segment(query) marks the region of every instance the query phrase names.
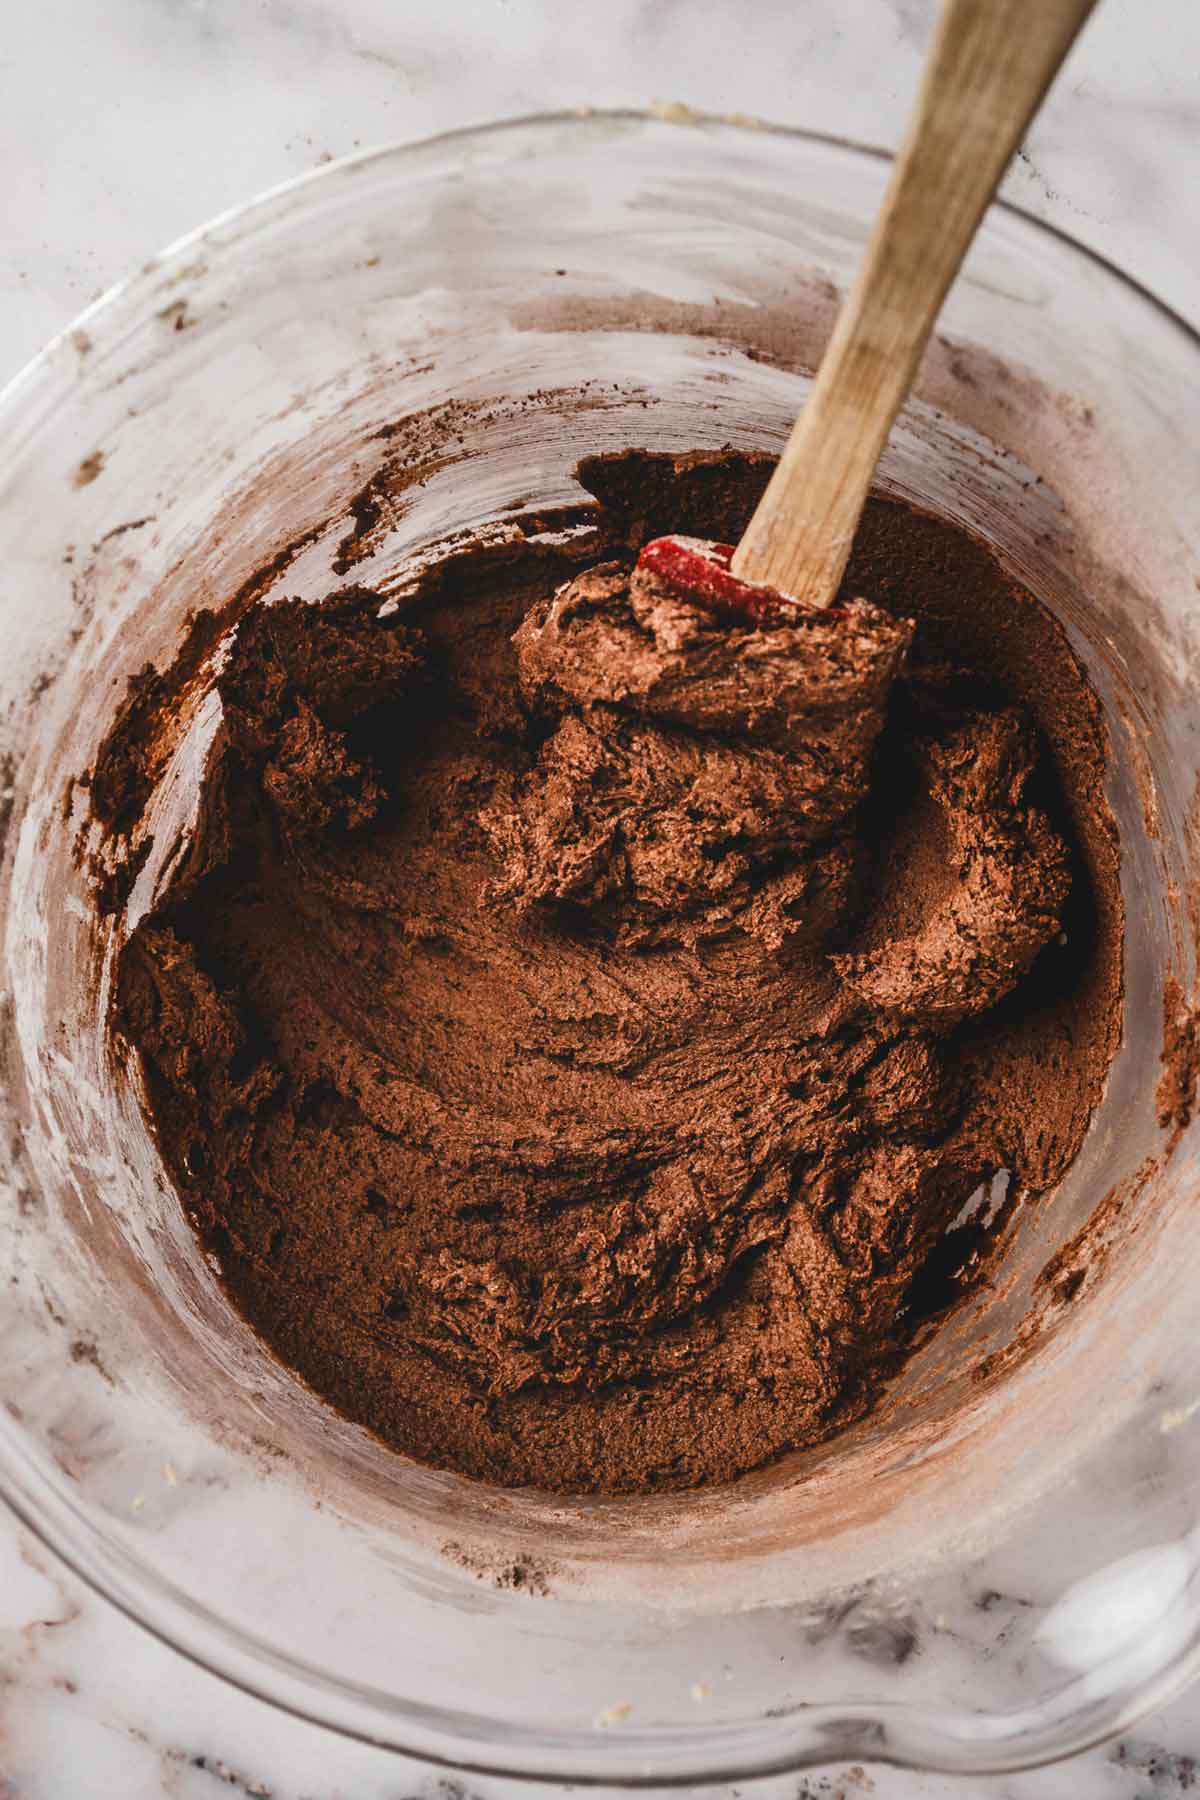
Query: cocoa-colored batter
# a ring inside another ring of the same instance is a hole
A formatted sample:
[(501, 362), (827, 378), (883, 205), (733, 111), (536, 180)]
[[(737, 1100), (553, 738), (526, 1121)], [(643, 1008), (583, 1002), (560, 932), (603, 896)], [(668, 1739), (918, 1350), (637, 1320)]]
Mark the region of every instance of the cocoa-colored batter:
[(724, 1480), (834, 1432), (868, 1408), (955, 1268), (945, 1232), (977, 1190), (1001, 1171), (1029, 1198), (1054, 1186), (1077, 1151), (1117, 1040), (1122, 922), (1098, 707), (1059, 627), (975, 542), (946, 524), (884, 500), (870, 504), (838, 609), (791, 625), (753, 628), (711, 615), (628, 574), (635, 544), (668, 528), (735, 540), (767, 477), (764, 457), (666, 458), (637, 453), (584, 466), (614, 558), (580, 575), (543, 548), (455, 559), (388, 617), (365, 590), (250, 610), (219, 682), (224, 712), (190, 856), (123, 953), (114, 1023), (141, 1053), (163, 1156), (240, 1305), (277, 1351), (339, 1407), (412, 1456), (497, 1482), (607, 1493)]

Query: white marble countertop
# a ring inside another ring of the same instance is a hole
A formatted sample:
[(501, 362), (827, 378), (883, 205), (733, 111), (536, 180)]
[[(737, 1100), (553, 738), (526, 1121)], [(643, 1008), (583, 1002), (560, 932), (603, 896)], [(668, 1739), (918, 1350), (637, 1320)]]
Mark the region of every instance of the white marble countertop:
[[(0, 264), (0, 380), (102, 290), (178, 234), (280, 180), (358, 148), (535, 109), (677, 100), (718, 111), (742, 111), (890, 145), (897, 140), (934, 9), (930, 0), (604, 0), (266, 0), (43, 0), (8, 9), (0, 50), (0, 139), (7, 221)], [(0, 1800), (218, 1800), (222, 1793), (285, 1800), (393, 1800), (499, 1794), (502, 1784), (455, 1780), (290, 1720), (186, 1664), (115, 1613), (0, 1517)], [(1104, 0), (1007, 182), (1008, 196), (1106, 254), (1199, 324), (1200, 10), (1192, 0)], [(1200, 1690), (1115, 1743), (1059, 1768), (974, 1783), (871, 1768), (819, 1771), (785, 1785), (789, 1800), (935, 1800), (1171, 1800), (1200, 1789)]]

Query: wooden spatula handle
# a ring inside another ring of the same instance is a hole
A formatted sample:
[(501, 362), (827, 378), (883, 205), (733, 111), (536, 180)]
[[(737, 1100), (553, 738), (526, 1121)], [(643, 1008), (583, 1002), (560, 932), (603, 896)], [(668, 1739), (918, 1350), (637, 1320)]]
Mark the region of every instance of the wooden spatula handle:
[(764, 584), (813, 606), (833, 601), (884, 441), (907, 394), (944, 297), (994, 192), (1049, 84), (1096, 0), (946, 0), (914, 111), (868, 246), (811, 391), (774, 475), (733, 557), (732, 572), (743, 581)]

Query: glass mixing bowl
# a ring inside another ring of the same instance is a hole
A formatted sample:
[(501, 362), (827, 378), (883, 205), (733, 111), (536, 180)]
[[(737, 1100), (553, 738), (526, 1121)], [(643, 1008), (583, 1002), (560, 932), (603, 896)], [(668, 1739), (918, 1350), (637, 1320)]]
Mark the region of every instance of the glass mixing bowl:
[[(538, 1778), (651, 1784), (749, 1776), (850, 1756), (967, 1772), (1024, 1766), (1082, 1748), (1163, 1699), (1200, 1661), (1200, 1382), (1193, 1351), (1198, 1126), (1162, 1128), (1155, 1107), (1168, 976), (1184, 1009), (1195, 987), (1200, 533), (1200, 349), (1191, 333), (1124, 274), (1005, 206), (990, 214), (882, 463), (878, 484), (970, 525), (1058, 611), (1106, 706), (1128, 916), (1125, 1037), (1083, 1154), (1053, 1197), (1018, 1209), (999, 1273), (918, 1350), (881, 1409), (837, 1440), (720, 1491), (609, 1502), (493, 1490), (407, 1464), (325, 1407), (272, 1359), (232, 1308), (189, 1231), (144, 1125), (135, 1072), (111, 1056), (103, 1024), (113, 952), (179, 853), (218, 709), (211, 679), (222, 636), (251, 599), (329, 592), (351, 500), (397, 447), (396, 421), (424, 415), (421, 479), (376, 511), (353, 576), (402, 601), (406, 572), (468, 531), (512, 532), (516, 513), (577, 504), (576, 460), (611, 447), (779, 446), (798, 407), (888, 174), (886, 158), (839, 142), (703, 119), (600, 114), (521, 121), (361, 157), (289, 186), (187, 238), (83, 316), (0, 399), (0, 756), (4, 1244), (0, 1487), (18, 1515), (98, 1590), (185, 1654), (284, 1708), (431, 1761)], [(144, 864), (122, 911), (98, 911), (84, 773), (137, 671), (169, 666), (186, 638), (193, 660), (131, 847)]]

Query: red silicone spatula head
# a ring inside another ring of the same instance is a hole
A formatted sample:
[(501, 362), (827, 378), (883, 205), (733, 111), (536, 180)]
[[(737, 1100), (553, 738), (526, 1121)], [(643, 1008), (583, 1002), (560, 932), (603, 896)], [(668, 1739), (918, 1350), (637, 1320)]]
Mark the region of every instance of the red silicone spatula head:
[(639, 555), (637, 569), (653, 577), (660, 585), (716, 612), (758, 623), (779, 623), (802, 609), (788, 597), (771, 588), (741, 580), (730, 571), (735, 546), (678, 534), (649, 540)]

